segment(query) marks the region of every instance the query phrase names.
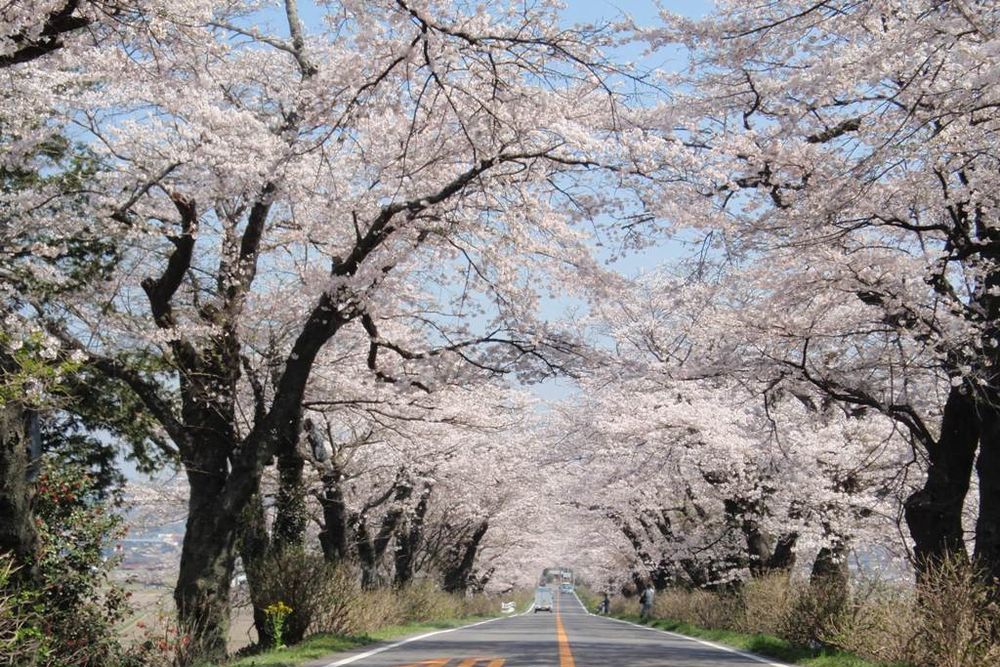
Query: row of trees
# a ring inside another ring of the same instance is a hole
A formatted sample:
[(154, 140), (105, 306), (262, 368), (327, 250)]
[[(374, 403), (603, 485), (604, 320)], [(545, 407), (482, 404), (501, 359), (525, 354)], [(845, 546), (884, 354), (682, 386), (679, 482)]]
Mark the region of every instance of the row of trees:
[[(572, 513), (578, 539), (602, 543), (607, 563), (667, 582), (714, 586), (790, 565), (798, 552), (816, 554), (814, 573), (843, 576), (846, 550), (899, 528), (918, 573), (974, 544), (973, 560), (990, 581), (1000, 575), (1000, 482), (997, 475), (997, 197), (1000, 9), (986, 1), (724, 3), (705, 21), (664, 14), (658, 28), (562, 27), (553, 3), (497, 7), (439, 1), (332, 2), (301, 10), (294, 0), (265, 11), (256, 2), (35, 0), (0, 9), (0, 65), (9, 93), (0, 104), (3, 413), (0, 504), (8, 516), (0, 544), (32, 568), (31, 457), (42, 445), (39, 417), (64, 419), (63, 434), (107, 433), (148, 467), (170, 458), (182, 464), (188, 486), (187, 525), (175, 597), (182, 624), (199, 629), (208, 654), (222, 654), (236, 557), (249, 563), (304, 539), (303, 500), (312, 496), (325, 555), (359, 560), (366, 582), (411, 576), (422, 525), (439, 527), (453, 565), (516, 538), (537, 565), (559, 546), (545, 535), (553, 506)], [(507, 378), (530, 382), (560, 374), (579, 377), (581, 391), (543, 433), (521, 427)], [(631, 285), (601, 266), (598, 247), (619, 254), (668, 238), (695, 245), (689, 258)], [(689, 51), (687, 74), (642, 73), (608, 62), (601, 50), (624, 39)], [(539, 315), (557, 285), (587, 299), (589, 319), (557, 325)], [(458, 589), (471, 578), (472, 563), (445, 578)], [(332, 450), (325, 462), (305, 444), (321, 440)], [(519, 479), (520, 496), (503, 495)]]
[[(462, 422), (443, 405), (464, 391), (492, 399), (491, 384), (509, 374), (531, 381), (564, 370), (579, 360), (579, 342), (572, 331), (554, 329), (536, 316), (545, 282), (588, 281), (599, 273), (579, 229), (611, 207), (590, 193), (611, 175), (608, 142), (618, 131), (618, 94), (605, 84), (610, 71), (597, 50), (608, 39), (598, 31), (561, 29), (554, 4), (474, 11), (444, 3), (330, 3), (314, 9), (309, 31), (294, 0), (269, 13), (255, 3), (38, 1), (3, 9), (3, 64), (9, 93), (2, 112), (4, 161), (11, 176), (3, 191), (4, 336), (9, 345), (36, 335), (54, 364), (73, 362), (72, 375), (130, 417), (133, 454), (153, 452), (182, 464), (188, 483), (187, 520), (175, 598), (181, 625), (194, 630), (208, 657), (224, 653), (233, 571), (238, 554), (251, 562), (300, 539), (303, 462), (299, 446), (305, 410), (336, 451), (322, 472), (322, 544), (329, 558), (340, 558), (351, 543), (371, 584), (392, 536), (405, 562), (404, 517), (413, 535), (422, 497), (438, 498), (421, 459), (364, 471), (361, 509), (346, 504), (341, 453), (370, 436), (381, 440), (401, 422)], [(80, 414), (75, 400), (54, 403), (62, 384), (52, 381), (33, 405), (13, 391), (4, 451), (22, 457), (28, 424), (41, 409)], [(485, 512), (473, 522), (459, 513), (446, 538), (458, 561), (445, 585), (464, 588), (487, 525)], [(30, 489), (22, 483), (3, 488), (20, 528), (8, 541), (24, 563), (32, 561)], [(261, 520), (262, 478), (273, 461), (280, 479), (274, 523), (269, 529)], [(79, 425), (91, 430), (108, 426), (103, 412)], [(12, 366), (4, 372), (9, 385), (23, 369)], [(416, 565), (397, 561), (398, 579)], [(21, 481), (24, 466), (6, 469)], [(482, 406), (464, 400), (457, 411)]]
[(650, 575), (702, 584), (787, 565), (792, 544), (820, 553), (814, 572), (854, 540), (884, 542), (898, 524), (919, 575), (949, 556), (970, 557), (987, 582), (1000, 576), (997, 548), (996, 373), (998, 70), (993, 59), (1000, 13), (992, 2), (724, 3), (708, 21), (664, 14), (664, 27), (642, 32), (653, 48), (681, 44), (690, 54), (688, 74), (668, 77), (673, 99), (637, 113), (646, 152), (634, 183), (650, 214), (670, 221), (680, 240), (697, 245), (690, 258), (645, 281), (635, 294), (603, 309), (598, 325), (615, 345), (611, 374), (594, 374), (583, 402), (593, 420), (569, 420), (587, 443), (585, 458), (607, 463), (599, 479), (621, 482), (622, 495), (588, 508), (616, 525)]

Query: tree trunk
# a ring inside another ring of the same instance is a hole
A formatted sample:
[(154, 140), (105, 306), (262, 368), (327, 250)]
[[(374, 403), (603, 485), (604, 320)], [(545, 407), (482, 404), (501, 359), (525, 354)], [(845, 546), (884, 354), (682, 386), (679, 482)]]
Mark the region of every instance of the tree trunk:
[[(810, 586), (817, 602), (815, 622), (822, 624), (839, 614), (848, 602), (850, 574), (847, 558), (848, 554), (848, 547), (846, 539), (840, 539), (830, 546), (821, 548), (817, 555), (813, 565), (810, 580)], [(818, 625), (814, 632), (820, 632)]]
[(456, 545), (452, 566), (446, 571), (444, 579), (444, 590), (453, 593), (457, 592), (464, 593), (469, 586), (478, 551), (483, 538), (487, 532), (489, 525), (488, 520), (483, 520), (476, 528), (469, 539), (463, 544)]
[(253, 619), (258, 638), (258, 645), (263, 648), (271, 648), (274, 644), (274, 637), (264, 609), (271, 602), (262, 596), (263, 587), (260, 578), (266, 575), (267, 559), (270, 549), (270, 539), (267, 531), (265, 514), (262, 500), (258, 492), (254, 496), (242, 515), (240, 543), (240, 554), (244, 567), (253, 610)]
[(230, 582), (233, 575), (239, 529), (238, 514), (229, 514), (225, 509), (224, 497), (227, 478), (227, 460), (225, 455), (220, 456), (217, 449), (207, 444), (196, 461), (185, 461), (190, 488), (189, 508), (178, 578), (174, 593), (182, 632), (187, 633), (197, 642), (196, 654), (206, 659), (216, 659), (225, 655), (230, 619)]
[(19, 402), (9, 401), (0, 406), (0, 519), (0, 553), (8, 552), (13, 555), (15, 565), (19, 568), (16, 577), (22, 580), (31, 579), (34, 575), (37, 563), (38, 536), (35, 527), (32, 509), (32, 486), (29, 480), (30, 459), (29, 430), (29, 414)]
[(841, 540), (830, 546), (825, 546), (821, 548), (816, 557), (811, 571), (810, 584), (814, 586), (821, 586), (828, 589), (831, 587), (835, 590), (846, 595), (849, 583), (848, 548), (846, 540)]
[(375, 587), (379, 582), (378, 567), (403, 517), (403, 510), (398, 504), (407, 500), (412, 492), (412, 488), (409, 483), (397, 481), (375, 506), (379, 505), (390, 497), (394, 498), (398, 506), (389, 509), (383, 517), (377, 534), (373, 538), (369, 531), (366, 517), (363, 512), (356, 515), (353, 522), (356, 526), (356, 534), (359, 558), (362, 566), (362, 587), (367, 590)]
[(949, 554), (967, 558), (962, 525), (962, 509), (969, 486), (975, 452), (980, 436), (980, 419), (975, 401), (970, 397), (968, 387), (951, 388), (945, 407), (940, 438), (928, 447), (929, 463), (926, 482), (922, 488), (909, 496), (904, 505), (906, 521), (914, 542), (914, 554), (918, 579)]
[(976, 470), (979, 482), (979, 509), (976, 526), (976, 539), (974, 561), (984, 580), (992, 584), (996, 595), (1000, 578), (1000, 408), (993, 398), (989, 405), (981, 406), (983, 427), (978, 458), (976, 462)]
[(340, 470), (335, 465), (332, 470), (322, 476), (323, 494), (320, 500), (324, 522), (323, 527), (319, 534), (319, 539), (325, 559), (329, 562), (343, 562), (349, 557), (349, 518), (340, 481), (342, 477)]
[(303, 479), (304, 460), (300, 455), (294, 443), (285, 443), (282, 451), (277, 455), (277, 465), (279, 476), (279, 487), (276, 500), (276, 511), (272, 534), (272, 547), (276, 552), (289, 547), (302, 547), (304, 543), (307, 518), (306, 513), (305, 491)]
[(744, 538), (747, 552), (746, 564), (753, 578), (759, 578), (778, 572), (790, 573), (796, 558), (794, 549), (798, 537), (796, 533), (784, 533), (776, 539), (761, 529), (758, 519), (766, 511), (762, 501), (749, 502), (743, 499), (725, 499), (724, 504), (728, 522), (734, 527), (738, 527)]
[(377, 581), (377, 559), (375, 555), (375, 551), (367, 526), (366, 522), (362, 516), (354, 521), (359, 560), (362, 570), (362, 588), (365, 590), (370, 590), (374, 588)]
[(778, 539), (768, 563), (768, 567), (771, 572), (780, 572), (786, 574), (790, 574), (795, 565), (797, 557), (795, 550), (798, 537), (798, 533), (792, 532), (781, 534)]
[(426, 485), (412, 517), (408, 522), (404, 523), (397, 537), (397, 548), (395, 556), (395, 586), (400, 587), (406, 586), (412, 579), (414, 572), (414, 563), (417, 551), (423, 538), (423, 527), (433, 486)]

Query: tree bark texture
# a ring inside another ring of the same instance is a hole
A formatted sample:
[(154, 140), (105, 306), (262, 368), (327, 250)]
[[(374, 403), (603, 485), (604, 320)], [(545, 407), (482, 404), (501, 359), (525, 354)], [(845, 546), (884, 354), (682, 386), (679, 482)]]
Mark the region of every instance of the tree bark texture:
[(9, 401), (0, 406), (0, 553), (12, 553), (15, 565), (19, 568), (15, 577), (21, 580), (27, 580), (33, 577), (37, 563), (38, 536), (35, 527), (32, 506), (33, 489), (29, 481), (30, 451), (28, 422), (30, 417), (29, 413), (19, 402)]
[(258, 492), (244, 510), (241, 523), (240, 554), (244, 566), (253, 612), (254, 625), (258, 636), (258, 644), (265, 649), (274, 646), (274, 637), (264, 609), (271, 602), (262, 596), (264, 588), (261, 578), (266, 575), (267, 559), (270, 549), (270, 538), (268, 534), (263, 502)]
[(306, 512), (305, 490), (303, 478), (304, 460), (293, 443), (285, 443), (277, 458), (277, 465), (279, 476), (279, 486), (275, 506), (275, 518), (272, 533), (272, 548), (277, 551), (290, 547), (300, 547), (304, 544), (307, 519)]
[(429, 507), (429, 501), (432, 491), (432, 485), (426, 485), (412, 516), (403, 522), (397, 534), (397, 548), (395, 554), (395, 585), (402, 588), (411, 582), (414, 572), (414, 565), (417, 551), (422, 541), (424, 521)]
[(469, 539), (455, 546), (453, 553), (452, 563), (445, 573), (443, 587), (445, 591), (455, 593), (464, 593), (470, 585), (475, 562), (481, 543), (489, 528), (489, 523), (486, 519), (476, 526)]
[(323, 517), (323, 526), (319, 534), (319, 539), (325, 559), (329, 562), (344, 562), (349, 556), (349, 518), (341, 485), (342, 476), (340, 471), (335, 465), (332, 470), (322, 476), (323, 491), (320, 501)]
[(987, 405), (981, 407), (982, 425), (979, 453), (975, 466), (979, 484), (979, 507), (975, 533), (976, 537), (974, 559), (976, 567), (987, 582), (991, 583), (995, 594), (1000, 596), (1000, 406), (993, 400)]
[[(189, 634), (198, 644), (197, 649), (200, 655), (215, 657), (225, 655), (230, 618), (230, 584), (235, 562), (238, 531), (237, 515), (228, 514), (220, 504), (226, 485), (225, 458), (202, 456), (198, 466), (186, 466), (190, 488), (189, 509), (178, 577), (174, 595), (182, 631)], [(212, 467), (211, 457), (217, 459)]]
[(942, 420), (941, 433), (937, 441), (928, 447), (928, 463), (927, 478), (923, 487), (909, 496), (904, 505), (906, 522), (914, 542), (914, 553), (918, 579), (948, 555), (967, 558), (962, 525), (962, 509), (969, 486), (973, 463), (981, 429), (977, 406), (966, 387), (953, 387), (949, 393)]

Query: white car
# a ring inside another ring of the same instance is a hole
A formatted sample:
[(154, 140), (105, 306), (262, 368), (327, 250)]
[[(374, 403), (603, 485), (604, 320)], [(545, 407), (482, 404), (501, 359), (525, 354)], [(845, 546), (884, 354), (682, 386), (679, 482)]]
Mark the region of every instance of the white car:
[(553, 611), (554, 601), (553, 591), (546, 586), (540, 586), (535, 590), (534, 612), (536, 613), (541, 610), (551, 612)]

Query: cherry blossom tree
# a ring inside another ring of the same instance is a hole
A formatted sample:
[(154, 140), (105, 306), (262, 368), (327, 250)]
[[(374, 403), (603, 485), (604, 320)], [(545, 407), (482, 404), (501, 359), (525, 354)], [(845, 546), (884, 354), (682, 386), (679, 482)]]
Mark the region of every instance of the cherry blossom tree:
[[(324, 4), (322, 25), (306, 28), (293, 0), (281, 4), (282, 26), (271, 31), (256, 4), (191, 1), (143, 4), (140, 21), (119, 25), (106, 39), (74, 40), (47, 58), (18, 63), (16, 72), (45, 111), (39, 116), (94, 152), (98, 166), (75, 191), (39, 188), (8, 202), (26, 224), (72, 228), (114, 241), (121, 254), (110, 274), (86, 293), (28, 300), (36, 318), (68, 353), (84, 352), (87, 368), (131, 389), (184, 464), (190, 486), (188, 522), (175, 598), (183, 624), (193, 629), (210, 655), (224, 651), (229, 584), (237, 549), (237, 520), (258, 489), (263, 467), (298, 441), (302, 408), (317, 367), (336, 375), (340, 355), (364, 349), (366, 379), (418, 397), (460, 379), (463, 373), (541, 377), (574, 362), (578, 341), (537, 319), (542, 275), (581, 282), (597, 274), (580, 222), (600, 224), (601, 201), (589, 193), (612, 174), (599, 166), (615, 163), (619, 112), (624, 104), (597, 49), (607, 38), (598, 30), (560, 28), (554, 5), (494, 9), (470, 4), (389, 2)], [(43, 28), (15, 26), (7, 53), (49, 34)], [(82, 3), (72, 16), (87, 16)]]
[(719, 345), (717, 362), (758, 378), (805, 387), (843, 405), (879, 411), (904, 429), (917, 456), (926, 466), (926, 482), (906, 499), (906, 516), (918, 567), (925, 568), (949, 553), (965, 554), (962, 512), (975, 460), (979, 481), (979, 508), (975, 531), (975, 559), (990, 577), (1000, 573), (996, 416), (996, 221), (997, 69), (994, 54), (1000, 14), (993, 2), (872, 2), (721, 3), (717, 14), (703, 22), (666, 15), (664, 29), (646, 33), (654, 44), (679, 43), (690, 48), (691, 74), (675, 78), (677, 97), (642, 118), (662, 140), (656, 156), (648, 159), (650, 206), (680, 229), (711, 231), (711, 258), (721, 260), (733, 284), (728, 342)]
[[(451, 588), (465, 588), (490, 525), (500, 524), (504, 510), (523, 494), (525, 467), (531, 459), (527, 439), (532, 431), (523, 429), (527, 411), (521, 398), (503, 385), (492, 383), (449, 388), (423, 398), (417, 405), (357, 404), (323, 412), (330, 440), (335, 442), (329, 463), (319, 463), (323, 489), (319, 495), (322, 514), (320, 537), (329, 560), (339, 560), (353, 553), (359, 559), (367, 585), (390, 579), (403, 586), (416, 575), (438, 575), (452, 582)], [(471, 540), (480, 526), (485, 526), (477, 539)], [(324, 406), (311, 402), (314, 411)]]
[[(650, 579), (659, 589), (672, 584), (717, 587), (778, 571), (790, 571), (800, 553), (813, 559), (813, 577), (846, 583), (846, 554), (851, 547), (903, 549), (897, 535), (901, 497), (912, 489), (898, 471), (906, 468), (912, 454), (890, 420), (869, 409), (843, 408), (808, 386), (762, 379), (735, 365), (741, 359), (720, 356), (731, 333), (728, 305), (718, 285), (655, 273), (638, 280), (632, 292), (622, 292), (617, 302), (600, 304), (593, 319), (615, 348), (581, 383), (581, 395), (559, 409), (551, 429), (549, 449), (565, 471), (552, 497), (587, 517), (583, 522), (600, 525), (607, 550), (628, 555), (637, 584)], [(621, 575), (600, 577), (621, 583)]]
[[(17, 577), (32, 578), (37, 562), (37, 538), (33, 513), (33, 482), (37, 478), (42, 454), (57, 447), (65, 461), (73, 460), (86, 466), (100, 465), (98, 485), (105, 492), (114, 485), (114, 448), (87, 435), (99, 429), (130, 441), (140, 459), (146, 458), (144, 444), (150, 435), (147, 420), (123, 416), (135, 406), (112, 385), (101, 396), (89, 391), (86, 371), (81, 372), (79, 354), (60, 354), (59, 343), (25, 313), (27, 300), (76, 289), (103, 274), (114, 260), (113, 243), (71, 226), (43, 224), (19, 214), (34, 206), (47, 213), (46, 197), (58, 192), (74, 193), (85, 175), (93, 171), (93, 153), (68, 141), (58, 128), (44, 122), (51, 116), (51, 85), (58, 85), (59, 74), (37, 80), (18, 64), (40, 61), (50, 64), (69, 41), (85, 39), (85, 26), (97, 32), (111, 14), (122, 20), (129, 9), (125, 2), (71, 2), (11, 2), (0, 9), (0, 70), (5, 80), (5, 94), (0, 106), (0, 512), (5, 518), (0, 533), (0, 550), (13, 553), (18, 564)], [(81, 204), (71, 196), (69, 207)]]

